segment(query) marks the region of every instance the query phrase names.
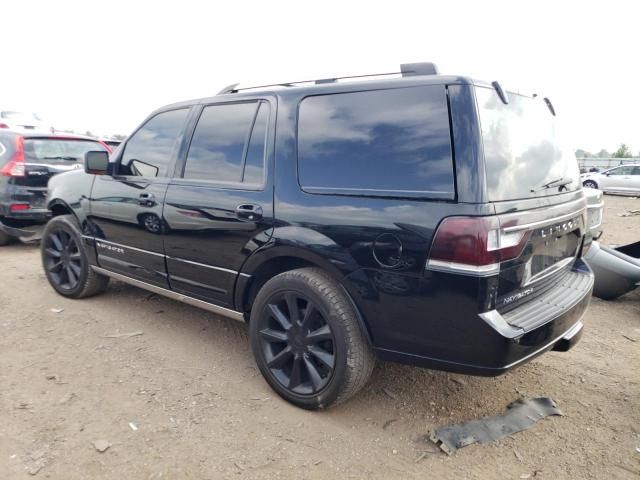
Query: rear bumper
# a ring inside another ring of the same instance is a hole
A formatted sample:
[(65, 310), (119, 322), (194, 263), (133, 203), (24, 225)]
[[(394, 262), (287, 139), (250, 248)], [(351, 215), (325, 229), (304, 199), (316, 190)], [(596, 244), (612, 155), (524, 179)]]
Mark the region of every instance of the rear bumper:
[[(386, 349), (376, 349), (380, 359), (417, 365), (429, 368), (479, 376), (497, 376), (527, 362), (549, 350), (566, 351), (576, 345), (582, 335), (583, 325), (581, 320), (590, 302), (594, 281), (593, 274), (584, 261), (578, 259), (572, 273), (581, 275), (580, 291), (571, 295), (561, 295), (561, 299), (567, 298), (570, 302), (563, 304), (562, 300), (557, 300), (558, 292), (552, 306), (540, 300), (539, 305), (526, 303), (519, 307), (526, 315), (513, 311), (503, 316), (496, 311), (487, 312), (475, 318), (470, 318), (457, 323), (467, 324), (474, 333), (475, 348), (467, 348), (463, 345), (448, 345), (449, 358), (433, 358), (427, 355), (408, 354)], [(478, 329), (478, 322), (485, 326)], [(466, 332), (460, 332), (461, 339)], [(512, 324), (520, 322), (518, 326)]]

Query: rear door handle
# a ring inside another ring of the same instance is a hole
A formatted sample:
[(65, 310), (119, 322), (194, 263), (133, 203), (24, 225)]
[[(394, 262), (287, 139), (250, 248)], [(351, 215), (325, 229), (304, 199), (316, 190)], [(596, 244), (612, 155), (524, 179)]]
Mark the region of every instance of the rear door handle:
[(143, 206), (146, 206), (150, 207), (154, 205), (155, 205), (155, 196), (151, 193), (141, 193), (139, 196), (139, 204)]
[(253, 221), (261, 219), (263, 215), (263, 210), (261, 206), (252, 204), (241, 204), (236, 207), (235, 212), (238, 219), (245, 220)]

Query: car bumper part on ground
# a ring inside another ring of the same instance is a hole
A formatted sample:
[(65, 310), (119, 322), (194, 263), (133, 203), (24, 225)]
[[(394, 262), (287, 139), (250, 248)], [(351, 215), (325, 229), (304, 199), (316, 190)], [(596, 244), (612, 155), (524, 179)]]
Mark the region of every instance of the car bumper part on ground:
[(594, 241), (585, 255), (585, 259), (593, 270), (595, 275), (594, 295), (600, 298), (608, 300), (614, 299), (640, 286), (640, 242), (616, 248), (604, 246)]
[(5, 224), (0, 221), (0, 231), (1, 231), (12, 237), (18, 238), (25, 241), (33, 241), (38, 240), (41, 238), (44, 227), (44, 224), (36, 224), (31, 226), (25, 227), (13, 227)]

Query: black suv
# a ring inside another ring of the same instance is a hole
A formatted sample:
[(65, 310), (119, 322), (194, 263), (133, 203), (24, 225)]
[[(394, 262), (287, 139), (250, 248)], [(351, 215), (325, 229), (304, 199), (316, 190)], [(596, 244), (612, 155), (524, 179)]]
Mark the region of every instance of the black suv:
[(47, 182), (53, 175), (77, 168), (81, 169), (85, 153), (89, 151), (111, 151), (106, 145), (94, 139), (72, 135), (52, 135), (33, 133), (22, 133), (6, 130), (0, 130), (0, 246), (4, 246), (17, 238), (28, 240), (36, 239), (51, 214), (46, 205)]
[(100, 292), (112, 278), (249, 323), (251, 345), (259, 368), (272, 388), (288, 401), (308, 409), (328, 407), (352, 396), (366, 383), (376, 358), (475, 375), (496, 376), (550, 349), (567, 350), (581, 337), (581, 320), (590, 300), (594, 276), (581, 258), (585, 228), (585, 204), (576, 158), (558, 145), (552, 104), (546, 99), (505, 92), (498, 83), (488, 84), (463, 77), (438, 75), (431, 64), (403, 64), (400, 77), (345, 82), (329, 79), (247, 89), (227, 88), (214, 97), (173, 104), (153, 112), (108, 161), (106, 154), (87, 153), (85, 171), (67, 173), (51, 179), (48, 203), (54, 217), (45, 230), (41, 255), (49, 282), (63, 296), (80, 298)]

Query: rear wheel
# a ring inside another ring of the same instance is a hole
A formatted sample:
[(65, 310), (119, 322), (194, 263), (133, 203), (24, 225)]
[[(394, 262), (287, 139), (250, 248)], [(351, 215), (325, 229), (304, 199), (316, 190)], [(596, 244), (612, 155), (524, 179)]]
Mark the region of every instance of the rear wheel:
[(596, 182), (592, 180), (587, 180), (583, 182), (583, 186), (587, 188), (591, 188), (596, 189), (598, 188), (598, 186)]
[(300, 407), (311, 409), (331, 407), (351, 397), (366, 384), (374, 365), (374, 357), (358, 322), (357, 314), (347, 296), (340, 286), (319, 269), (307, 268), (282, 273), (268, 281), (259, 292), (253, 304), (250, 322), (250, 333), (252, 349), (260, 371), (273, 389), (286, 400)]
[(47, 225), (44, 230), (41, 242), (41, 251), (42, 261), (46, 276), (52, 287), (61, 295), (72, 298), (83, 298), (98, 294), (106, 288), (109, 278), (96, 273), (90, 266), (82, 241), (82, 237), (71, 215), (61, 215), (53, 218)]

